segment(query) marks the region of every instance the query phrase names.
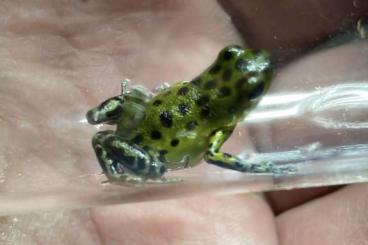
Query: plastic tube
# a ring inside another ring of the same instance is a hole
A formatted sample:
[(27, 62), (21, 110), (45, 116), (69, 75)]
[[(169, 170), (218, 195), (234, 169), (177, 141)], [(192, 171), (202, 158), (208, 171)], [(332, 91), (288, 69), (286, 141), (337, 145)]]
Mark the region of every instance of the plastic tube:
[[(366, 134), (368, 126), (367, 112), (368, 106), (368, 83), (353, 82), (330, 86), (303, 93), (272, 93), (266, 96), (257, 107), (238, 128), (234, 135), (235, 141), (244, 141), (247, 128), (265, 129), (269, 124), (279, 121), (286, 125), (294, 119), (304, 122), (299, 128), (298, 138), (303, 144), (287, 148), (274, 146), (264, 151), (258, 147), (261, 153), (249, 153), (245, 143), (236, 143), (239, 147), (230, 146), (241, 156), (255, 162), (271, 161), (280, 164), (289, 164), (297, 168), (297, 173), (276, 176), (268, 175), (251, 175), (223, 169), (205, 164), (189, 169), (169, 172), (167, 176), (181, 178), (181, 182), (169, 184), (149, 184), (135, 187), (119, 185), (101, 184), (105, 179), (104, 175), (98, 173), (100, 169), (90, 146), (90, 138), (80, 139), (68, 138), (73, 147), (78, 149), (73, 154), (70, 149), (64, 149), (69, 158), (64, 161), (82, 166), (89, 166), (70, 173), (66, 171), (61, 173), (68, 176), (67, 181), (59, 181), (58, 175), (44, 175), (41, 169), (49, 167), (37, 163), (38, 158), (33, 158), (28, 168), (12, 174), (12, 178), (0, 177), (0, 215), (7, 215), (23, 213), (38, 210), (66, 208), (78, 208), (112, 204), (138, 202), (161, 199), (176, 198), (207, 193), (223, 194), (265, 191), (363, 182), (368, 180), (368, 144), (363, 140), (367, 139), (346, 141), (344, 132), (348, 130), (355, 134)], [(321, 135), (317, 139), (304, 131), (313, 128)], [(44, 137), (48, 135), (55, 138), (68, 136), (57, 135), (50, 129), (42, 134)], [(47, 145), (42, 145), (42, 152), (37, 156), (41, 158), (49, 155)], [(90, 127), (84, 118), (77, 119), (82, 129)], [(333, 134), (336, 139), (332, 142), (328, 141), (327, 134)], [(22, 152), (8, 152), (8, 161), (12, 159), (12, 154), (22, 154)], [(79, 157), (78, 150), (88, 156)], [(33, 153), (37, 155), (38, 145)], [(45, 160), (56, 160), (52, 157)], [(51, 121), (45, 121), (47, 125)], [(63, 122), (64, 126), (69, 124)]]
[[(34, 81), (46, 86), (37, 86), (28, 81), (23, 82), (2, 84), (0, 111), (0, 215), (11, 215), (41, 210), (92, 207), (102, 205), (139, 202), (206, 194), (226, 194), (254, 192), (368, 182), (368, 85), (365, 72), (361, 77), (355, 75), (355, 67), (364, 67), (367, 63), (367, 44), (365, 34), (366, 29), (360, 28), (359, 37), (353, 36), (350, 45), (334, 42), (346, 47), (340, 50), (334, 46), (327, 46), (315, 51), (323, 51), (331, 47), (348, 61), (334, 62), (332, 74), (336, 69), (347, 75), (343, 78), (324, 83), (319, 81), (313, 83), (308, 76), (295, 83), (297, 89), (284, 88), (271, 91), (262, 100), (255, 110), (248, 115), (225, 144), (225, 150), (253, 162), (261, 163), (267, 161), (296, 168), (296, 173), (281, 175), (252, 175), (224, 169), (204, 163), (194, 168), (169, 172), (166, 177), (180, 178), (180, 182), (168, 184), (150, 184), (134, 186), (103, 184), (106, 179), (101, 170), (91, 146), (92, 135), (106, 126), (97, 125), (95, 129), (86, 122), (85, 113), (89, 108), (83, 105), (92, 105), (100, 101), (88, 101), (91, 89), (83, 91), (87, 95), (85, 101), (76, 91), (80, 91), (66, 82), (62, 98), (55, 98), (54, 81), (45, 82), (36, 77)], [(310, 69), (311, 73), (319, 73), (318, 78), (329, 72), (305, 61), (301, 70)], [(58, 108), (43, 102), (48, 100), (57, 100)], [(2, 70), (1, 76), (11, 78), (12, 74)], [(68, 98), (77, 98), (81, 97), (81, 101), (73, 101)], [(300, 71), (300, 67), (288, 68)], [(17, 99), (20, 95), (24, 104)], [(115, 87), (119, 90), (117, 81)]]

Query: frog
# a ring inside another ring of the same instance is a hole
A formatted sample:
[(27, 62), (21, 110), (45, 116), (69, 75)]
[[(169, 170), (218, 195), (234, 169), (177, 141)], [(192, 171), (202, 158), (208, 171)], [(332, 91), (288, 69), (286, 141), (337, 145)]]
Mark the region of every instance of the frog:
[(190, 81), (182, 81), (161, 87), (156, 94), (141, 86), (137, 86), (127, 89), (126, 81), (122, 82), (122, 87), (120, 95), (109, 98), (87, 112), (86, 116), (88, 123), (94, 125), (104, 123), (116, 126), (116, 130), (107, 130), (98, 132), (93, 136), (92, 145), (104, 174), (110, 182), (125, 182), (140, 183), (148, 181), (166, 182), (165, 173), (168, 171), (194, 167), (203, 161), (223, 168), (251, 174), (271, 174), (280, 173), (287, 170), (271, 162), (259, 163), (253, 163), (240, 158), (236, 155), (221, 151), (222, 146), (232, 134), (237, 124), (243, 121), (247, 114), (253, 110), (268, 90), (272, 81), (273, 67), (271, 56), (267, 51), (244, 48), (239, 45), (228, 45), (221, 50), (212, 64), (199, 75)]

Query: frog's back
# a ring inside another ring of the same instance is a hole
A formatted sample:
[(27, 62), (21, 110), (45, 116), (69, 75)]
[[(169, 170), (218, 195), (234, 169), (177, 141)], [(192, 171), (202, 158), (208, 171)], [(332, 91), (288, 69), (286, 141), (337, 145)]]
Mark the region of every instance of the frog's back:
[(135, 139), (137, 143), (146, 148), (154, 148), (154, 152), (159, 152), (168, 163), (168, 167), (182, 166), (184, 161), (194, 166), (208, 147), (210, 134), (220, 127), (234, 127), (239, 120), (244, 116), (244, 111), (250, 110), (257, 103), (260, 96), (268, 88), (268, 84), (262, 81), (270, 79), (269, 68), (269, 61), (266, 56), (258, 55), (258, 62), (256, 55), (250, 51), (244, 50), (237, 46), (232, 46), (224, 49), (219, 55), (215, 63), (199, 76), (190, 82), (178, 82), (153, 98), (148, 104), (145, 112), (145, 116), (138, 128)]
[(175, 84), (163, 92), (155, 96), (147, 106), (144, 119), (140, 124), (137, 131), (141, 140), (140, 144), (147, 148), (154, 148), (153, 150), (159, 154), (164, 155), (169, 168), (183, 167), (183, 163), (191, 164), (197, 162), (201, 155), (208, 146), (207, 134), (210, 134), (210, 129), (204, 121), (207, 115), (204, 108), (198, 106), (198, 99), (201, 95), (199, 90), (190, 83), (185, 81)]

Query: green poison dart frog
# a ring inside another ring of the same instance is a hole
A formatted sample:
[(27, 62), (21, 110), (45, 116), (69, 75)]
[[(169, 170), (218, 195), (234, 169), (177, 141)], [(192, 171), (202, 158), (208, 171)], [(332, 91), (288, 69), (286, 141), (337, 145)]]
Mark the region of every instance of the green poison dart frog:
[(232, 133), (235, 127), (258, 103), (269, 87), (272, 75), (272, 70), (270, 56), (266, 51), (255, 51), (233, 45), (226, 47), (221, 51), (213, 64), (197, 77), (190, 81), (182, 81), (168, 87), (164, 87), (154, 96), (142, 87), (137, 86), (128, 91), (123, 81), (122, 94), (108, 99), (95, 108), (88, 111), (86, 116), (89, 124), (97, 124), (104, 123), (117, 125), (116, 131), (104, 131), (96, 133), (92, 140), (92, 144), (99, 162), (109, 181), (116, 181), (141, 182), (149, 180), (165, 181), (164, 173), (169, 170), (191, 167), (197, 165), (203, 158), (207, 162), (224, 168), (251, 173), (276, 173), (283, 172), (282, 168), (271, 163), (257, 164), (248, 162), (230, 154), (221, 152), (220, 148)]

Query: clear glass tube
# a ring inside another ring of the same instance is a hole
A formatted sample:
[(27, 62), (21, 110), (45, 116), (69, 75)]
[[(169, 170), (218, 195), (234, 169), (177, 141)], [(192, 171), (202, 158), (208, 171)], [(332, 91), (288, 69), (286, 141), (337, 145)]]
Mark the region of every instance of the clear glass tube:
[[(304, 92), (271, 93), (264, 98), (259, 105), (238, 128), (225, 148), (229, 148), (240, 156), (254, 162), (272, 161), (279, 164), (295, 166), (297, 173), (276, 176), (262, 174), (254, 175), (241, 173), (209, 165), (204, 163), (194, 168), (169, 172), (167, 176), (183, 179), (179, 182), (170, 184), (149, 184), (137, 186), (102, 184), (106, 177), (101, 173), (90, 144), (91, 127), (81, 114), (70, 116), (75, 118), (74, 123), (58, 118), (48, 118), (40, 121), (28, 119), (22, 121), (18, 118), (13, 118), (20, 125), (17, 131), (7, 134), (3, 133), (3, 139), (14, 137), (22, 138), (31, 136), (38, 141), (26, 145), (33, 153), (26, 155), (25, 151), (13, 146), (5, 146), (6, 154), (0, 163), (3, 167), (0, 179), (0, 215), (8, 215), (55, 208), (79, 208), (110, 204), (138, 202), (161, 199), (175, 198), (206, 193), (220, 194), (254, 192), (363, 182), (368, 180), (368, 137), (367, 133), (368, 123), (367, 111), (368, 107), (368, 84), (364, 82), (352, 82), (318, 88)], [(249, 140), (248, 130), (262, 132), (270, 125), (278, 122), (287, 126), (281, 137), (297, 139), (301, 144), (292, 143), (290, 147), (267, 144), (269, 136), (267, 132), (262, 136), (256, 136), (261, 140), (256, 145), (257, 153), (250, 153), (245, 140)], [(29, 130), (29, 124), (40, 124), (45, 130), (41, 132)], [(70, 170), (63, 168), (58, 169), (58, 165), (47, 163), (53, 161), (70, 166)], [(73, 137), (77, 130), (83, 130), (85, 138)], [(52, 127), (63, 127), (62, 134), (56, 134)], [(347, 130), (351, 134), (363, 136), (358, 138), (346, 137)], [(61, 147), (64, 154), (49, 154)], [(13, 170), (12, 165), (18, 165), (17, 170)], [(64, 144), (59, 144), (58, 140), (63, 140)], [(24, 159), (17, 163), (15, 159)], [(328, 135), (333, 135), (333, 141)]]

